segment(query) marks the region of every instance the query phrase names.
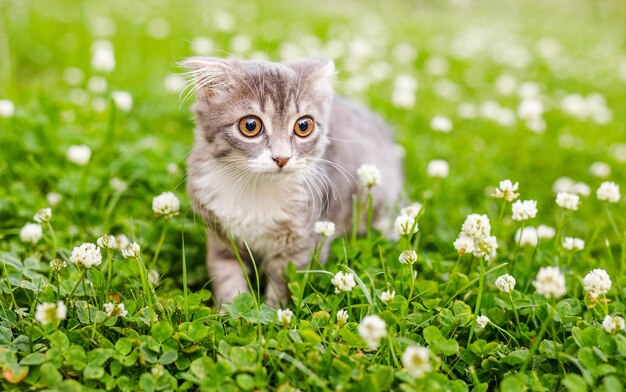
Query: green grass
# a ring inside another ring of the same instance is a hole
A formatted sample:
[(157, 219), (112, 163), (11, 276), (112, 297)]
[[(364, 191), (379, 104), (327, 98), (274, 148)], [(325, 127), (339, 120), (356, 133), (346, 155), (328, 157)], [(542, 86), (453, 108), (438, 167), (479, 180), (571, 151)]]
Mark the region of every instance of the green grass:
[[(0, 0), (0, 98), (15, 102), (15, 115), (0, 119), (0, 368), (0, 389), (113, 390), (424, 390), (622, 390), (626, 382), (626, 339), (622, 330), (613, 336), (602, 329), (604, 314), (625, 316), (626, 201), (610, 205), (595, 198), (596, 188), (607, 179), (626, 186), (626, 133), (626, 53), (623, 40), (626, 8), (621, 1), (518, 2), (485, 0), (458, 7), (444, 2), (178, 2), (168, 1), (100, 2), (53, 0), (47, 2)], [(241, 295), (221, 313), (213, 309), (204, 259), (205, 229), (201, 218), (193, 215), (184, 188), (184, 163), (193, 139), (190, 100), (164, 89), (165, 77), (182, 71), (175, 64), (192, 53), (191, 42), (199, 35), (211, 39), (218, 57), (234, 51), (241, 36), (249, 38), (251, 47), (242, 57), (266, 56), (275, 61), (291, 55), (320, 55), (319, 48), (341, 46), (345, 53), (337, 56), (337, 91), (365, 103), (394, 126), (398, 142), (405, 148), (406, 199), (425, 203), (416, 237), (394, 241), (375, 233), (352, 241), (350, 235), (333, 243), (330, 261), (306, 274), (289, 270), (292, 321), (286, 326), (277, 321), (276, 311), (258, 302), (255, 295)], [(537, 199), (539, 214), (526, 224), (557, 226), (568, 216), (560, 235), (585, 239), (585, 249), (572, 255), (553, 240), (517, 249), (513, 234), (522, 224), (510, 220), (510, 205), (500, 219), (501, 201), (489, 196), (504, 177), (520, 182), (521, 200)], [(539, 86), (546, 132), (532, 133), (519, 118), (509, 127), (481, 117), (464, 119), (456, 113), (460, 103), (478, 105), (490, 99), (516, 112), (521, 100), (517, 93), (502, 95), (494, 84), (503, 73)], [(142, 246), (142, 261), (123, 258), (119, 251), (103, 252), (103, 263), (84, 274), (68, 261), (73, 248), (107, 233), (124, 234)], [(499, 245), (496, 260), (487, 261), (469, 256), (458, 257), (453, 244), (468, 213), (488, 214)], [(606, 125), (568, 115), (560, 107), (564, 95), (601, 93), (613, 117)], [(91, 46), (102, 20), (104, 16), (116, 26), (108, 38), (115, 50), (116, 68), (109, 74), (91, 70)], [(591, 188), (577, 212), (567, 213), (555, 205), (553, 183), (564, 175)], [(18, 232), (44, 206), (49, 191), (63, 195), (39, 243), (22, 243)], [(545, 299), (531, 285), (540, 267), (558, 265), (566, 277), (567, 294), (558, 299)], [(602, 303), (585, 296), (582, 279), (593, 268), (606, 269), (614, 284)], [(391, 104), (396, 75), (409, 74), (419, 81), (415, 106), (407, 110)], [(417, 379), (402, 365), (402, 353), (416, 344), (430, 349), (432, 371)], [(371, 351), (357, 332), (360, 320), (373, 313), (385, 320), (387, 336)], [(181, 199), (181, 215), (168, 219), (153, 216), (151, 198), (165, 191), (172, 191)], [(67, 319), (41, 326), (34, 318), (36, 304), (66, 300)], [(337, 271), (354, 272), (358, 284), (351, 292), (336, 294), (330, 280)], [(69, 145), (88, 144), (93, 154), (84, 168), (68, 162), (65, 155)], [(436, 181), (425, 174), (428, 161), (442, 158), (450, 163), (450, 176)], [(110, 98), (114, 90), (130, 91), (134, 102), (130, 112), (115, 109)], [(448, 116), (454, 124), (451, 134), (432, 132), (429, 121), (436, 115)], [(508, 272), (518, 280), (511, 297), (495, 288), (495, 279)], [(410, 43), (417, 51), (416, 58), (403, 64), (392, 54), (399, 43)], [(417, 250), (420, 259), (412, 268), (398, 263), (398, 255), (410, 246)], [(125, 303), (127, 317), (107, 317), (103, 307), (108, 301)], [(92, 93), (86, 89), (91, 76), (103, 76), (107, 82), (106, 92)], [(613, 169), (606, 179), (593, 176), (588, 167), (600, 160)], [(85, 77), (74, 87), (63, 78), (69, 66), (80, 69)], [(447, 59), (448, 69), (442, 75), (428, 72), (437, 56)], [(370, 78), (372, 65), (389, 71), (358, 89), (358, 78)], [(483, 331), (475, 330), (474, 319), (484, 314), (492, 321)], [(57, 256), (69, 264), (57, 274), (48, 265)], [(224, 11), (236, 21), (231, 29), (220, 29)], [(391, 304), (380, 300), (382, 290), (397, 292)], [(347, 310), (348, 324), (337, 325), (336, 312)], [(548, 37), (560, 43), (560, 50), (551, 56)], [(145, 275), (154, 267), (160, 277), (150, 283)], [(455, 83), (453, 97), (444, 91), (447, 81)], [(527, 58), (524, 68), (505, 57)], [(354, 59), (362, 49), (370, 54)], [(126, 189), (114, 185), (124, 180)]]

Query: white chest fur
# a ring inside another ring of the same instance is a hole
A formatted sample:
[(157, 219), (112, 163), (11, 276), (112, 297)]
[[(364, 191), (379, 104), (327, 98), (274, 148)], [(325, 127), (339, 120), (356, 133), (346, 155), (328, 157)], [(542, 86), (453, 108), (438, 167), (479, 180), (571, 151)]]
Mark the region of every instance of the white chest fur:
[(243, 174), (237, 179), (222, 170), (207, 169), (201, 175), (195, 176), (191, 179), (198, 190), (195, 196), (198, 201), (216, 217), (223, 228), (230, 231), (235, 238), (244, 239), (254, 251), (263, 255), (275, 250), (277, 236), (284, 232), (290, 220), (298, 219), (297, 214), (302, 214), (302, 201), (303, 193), (301, 188), (296, 182), (267, 178), (260, 178), (256, 175)]

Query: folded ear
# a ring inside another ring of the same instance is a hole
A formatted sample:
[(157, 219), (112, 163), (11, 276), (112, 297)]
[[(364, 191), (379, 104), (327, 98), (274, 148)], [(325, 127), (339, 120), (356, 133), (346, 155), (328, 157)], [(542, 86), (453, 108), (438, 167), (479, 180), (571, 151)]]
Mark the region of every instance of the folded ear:
[(179, 63), (189, 70), (185, 73), (194, 79), (195, 86), (194, 90), (198, 92), (198, 96), (211, 97), (222, 92), (227, 92), (231, 90), (233, 86), (233, 74), (236, 72), (229, 60), (225, 59), (210, 57), (190, 57)]

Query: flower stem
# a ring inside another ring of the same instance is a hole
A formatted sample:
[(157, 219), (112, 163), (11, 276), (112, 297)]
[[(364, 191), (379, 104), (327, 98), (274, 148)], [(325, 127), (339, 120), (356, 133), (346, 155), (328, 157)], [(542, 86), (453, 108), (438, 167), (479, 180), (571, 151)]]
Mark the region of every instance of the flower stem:
[(619, 228), (615, 221), (611, 212), (608, 205), (605, 205), (605, 210), (608, 220), (616, 234), (618, 238), (622, 236), (622, 233), (621, 233)]
[(142, 286), (144, 293), (147, 297), (149, 306), (150, 314), (150, 325), (152, 326), (154, 319), (154, 305), (152, 293), (149, 282), (147, 276), (147, 272), (146, 267), (141, 256), (142, 255), (138, 255), (137, 260), (141, 282), (142, 282)]
[(85, 273), (86, 275), (86, 270), (84, 269), (83, 268), (81, 278), (77, 281), (70, 293), (67, 300), (68, 304), (69, 304), (75, 293), (77, 289), (81, 282), (82, 281), (84, 281)]
[(561, 244), (561, 240), (562, 230), (563, 230), (566, 223), (568, 216), (566, 212), (561, 219), (560, 223), (558, 224), (557, 229), (555, 240), (555, 250), (557, 250), (559, 245)]
[(517, 239), (515, 248), (513, 254), (512, 261), (510, 269), (510, 273), (514, 271), (517, 257), (517, 254), (521, 245), (522, 238), (524, 229), (525, 229), (525, 221), (523, 221), (519, 232), (520, 234), (518, 239)]
[(409, 307), (411, 302), (414, 288), (414, 283), (415, 283), (413, 267), (412, 265), (409, 265), (410, 282), (411, 282), (410, 288), (409, 295), (407, 299), (409, 303)]
[(393, 360), (394, 364), (396, 368), (399, 368), (400, 366), (396, 353), (395, 354), (394, 342), (390, 334), (387, 334), (388, 342), (390, 349), (391, 356)]
[(352, 223), (351, 242), (354, 244), (356, 241), (360, 220), (360, 205), (359, 198), (357, 194), (352, 194), (352, 219), (353, 219)]
[(372, 226), (373, 212), (373, 199), (372, 192), (368, 190), (367, 197), (367, 226), (366, 228), (368, 237), (372, 236), (371, 235)]
[(508, 296), (511, 303), (512, 309), (513, 310), (516, 322), (516, 328), (519, 336), (521, 337), (520, 322), (519, 317), (514, 300), (513, 299), (511, 293), (508, 293)]
[(167, 228), (167, 222), (165, 222), (163, 226), (157, 248), (150, 264), (150, 270), (155, 268), (161, 249), (164, 242), (165, 237)]
[(484, 285), (485, 270), (484, 265), (484, 258), (480, 258), (480, 268), (479, 285), (479, 289), (475, 307), (474, 314), (475, 315), (471, 326), (470, 333), (468, 338), (467, 349), (469, 349), (476, 325), (476, 316), (478, 316), (480, 309)]
[(603, 294), (602, 302), (603, 306), (603, 309), (606, 317), (607, 316), (609, 315), (608, 304), (608, 299), (606, 298), (606, 294)]
[(57, 301), (61, 300), (60, 299), (60, 273), (58, 272), (55, 273), (56, 277), (56, 281), (57, 297)]
[(508, 337), (514, 341), (517, 346), (519, 346), (519, 343), (515, 337), (510, 333), (499, 326), (491, 322), (490, 321), (490, 325), (497, 329), (497, 330), (505, 336)]
[(105, 295), (105, 302), (109, 300), (109, 296), (112, 277), (112, 264), (113, 262), (112, 257), (112, 253), (110, 249), (108, 249), (107, 252), (107, 279)]
[(501, 221), (502, 221), (506, 207), (507, 203), (506, 200), (503, 199), (502, 205), (499, 213), (498, 220)]
[(54, 259), (55, 258), (57, 254), (58, 244), (56, 235), (49, 221), (47, 221), (46, 224), (47, 227), (50, 232), (51, 237), (53, 242), (53, 246), (52, 259)]

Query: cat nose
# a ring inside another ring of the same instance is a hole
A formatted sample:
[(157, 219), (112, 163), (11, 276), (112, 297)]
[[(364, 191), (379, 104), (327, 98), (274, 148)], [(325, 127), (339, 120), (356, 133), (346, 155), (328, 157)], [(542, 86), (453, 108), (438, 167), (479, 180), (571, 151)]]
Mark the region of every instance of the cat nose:
[(284, 167), (287, 163), (289, 161), (290, 157), (272, 157), (272, 158), (280, 168)]

